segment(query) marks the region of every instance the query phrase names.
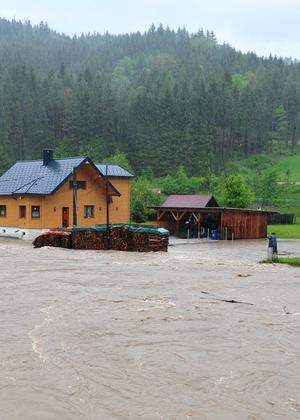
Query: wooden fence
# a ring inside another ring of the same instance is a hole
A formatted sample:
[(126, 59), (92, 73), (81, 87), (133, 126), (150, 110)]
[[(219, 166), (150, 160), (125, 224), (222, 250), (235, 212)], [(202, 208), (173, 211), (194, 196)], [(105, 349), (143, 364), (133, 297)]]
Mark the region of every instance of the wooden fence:
[(294, 224), (295, 222), (295, 214), (283, 214), (276, 213), (272, 214), (269, 214), (267, 218), (267, 222), (269, 225), (286, 224)]

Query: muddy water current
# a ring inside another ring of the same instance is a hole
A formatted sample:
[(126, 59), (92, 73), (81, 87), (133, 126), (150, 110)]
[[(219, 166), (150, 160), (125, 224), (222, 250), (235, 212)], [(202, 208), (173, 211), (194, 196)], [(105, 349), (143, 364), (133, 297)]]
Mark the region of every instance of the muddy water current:
[[(300, 419), (300, 269), (287, 266), (264, 265), (256, 263), (267, 255), (265, 241), (189, 243), (177, 241), (168, 253), (142, 254), (116, 252), (78, 251), (51, 248), (35, 249), (24, 241), (0, 239), (1, 278), (0, 283), (0, 360), (1, 364), (0, 387), (0, 420), (139, 419)], [(285, 253), (300, 256), (300, 241), (280, 241), (279, 249)], [(239, 301), (244, 303), (225, 302), (221, 299)]]

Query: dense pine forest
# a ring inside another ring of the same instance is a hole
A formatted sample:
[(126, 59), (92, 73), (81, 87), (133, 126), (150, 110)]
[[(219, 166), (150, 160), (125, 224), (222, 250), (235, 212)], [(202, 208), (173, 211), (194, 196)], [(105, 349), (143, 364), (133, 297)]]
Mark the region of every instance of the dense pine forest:
[(121, 35), (93, 34), (71, 37), (52, 31), (44, 22), (35, 27), (28, 22), (24, 23), (0, 19), (0, 171), (18, 159), (39, 158), (43, 147), (54, 147), (58, 156), (88, 154), (99, 161), (119, 151), (125, 154), (136, 174), (150, 173), (157, 177), (173, 174), (182, 164), (188, 175), (201, 176), (222, 170), (229, 160), (245, 158), (257, 153), (284, 152), (294, 149), (300, 137), (300, 62), (274, 57), (262, 58), (253, 53), (243, 54), (226, 44), (220, 45), (212, 32), (191, 34), (184, 29), (173, 30), (153, 26), (147, 32)]

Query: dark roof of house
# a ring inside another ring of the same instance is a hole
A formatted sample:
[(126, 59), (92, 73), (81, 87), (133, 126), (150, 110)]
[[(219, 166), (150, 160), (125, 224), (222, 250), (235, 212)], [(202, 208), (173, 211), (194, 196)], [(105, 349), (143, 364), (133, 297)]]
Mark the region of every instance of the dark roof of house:
[[(122, 166), (114, 164), (109, 164), (108, 166), (107, 164), (108, 170), (108, 176), (111, 177), (133, 177), (133, 174), (132, 174), (124, 168)], [(106, 175), (106, 164), (96, 164), (97, 168), (99, 169), (102, 174)]]
[[(25, 161), (18, 161), (5, 173), (0, 178), (0, 195), (25, 194), (36, 194), (45, 195), (52, 194), (57, 191), (60, 187), (72, 174), (73, 168), (77, 168), (86, 162), (88, 162), (98, 171), (100, 176), (104, 177), (104, 173), (87, 157), (73, 157), (75, 158), (53, 159), (47, 165), (43, 165), (43, 160)], [(110, 183), (111, 188), (117, 195), (121, 195), (114, 186)]]
[(218, 204), (212, 195), (170, 195), (162, 205), (161, 208), (198, 208), (213, 207), (217, 207)]

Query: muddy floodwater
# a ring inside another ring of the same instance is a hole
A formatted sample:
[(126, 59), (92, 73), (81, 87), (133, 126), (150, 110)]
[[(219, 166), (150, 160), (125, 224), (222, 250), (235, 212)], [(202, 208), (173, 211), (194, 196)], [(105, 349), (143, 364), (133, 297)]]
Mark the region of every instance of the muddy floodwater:
[[(266, 241), (207, 242), (179, 241), (167, 253), (147, 254), (67, 250), (51, 248), (33, 249), (30, 243), (0, 238), (1, 279), (0, 284), (0, 355), (1, 365), (0, 388), (0, 420), (137, 419), (300, 419), (300, 268), (257, 264), (266, 254)], [(300, 256), (300, 241), (279, 241), (279, 250), (287, 254)], [(225, 302), (221, 299), (238, 301), (243, 303)]]

